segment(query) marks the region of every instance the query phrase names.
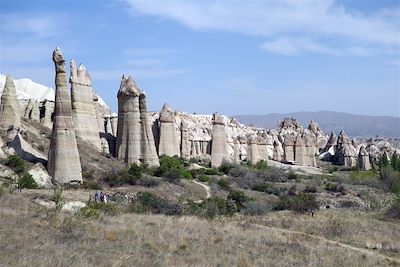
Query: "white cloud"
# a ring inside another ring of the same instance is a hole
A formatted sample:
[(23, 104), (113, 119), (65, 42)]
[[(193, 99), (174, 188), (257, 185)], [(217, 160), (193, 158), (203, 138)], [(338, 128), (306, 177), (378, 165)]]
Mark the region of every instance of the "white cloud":
[(161, 78), (177, 76), (182, 75), (189, 72), (187, 70), (181, 69), (164, 69), (160, 68), (153, 69), (149, 68), (141, 69), (122, 68), (120, 69), (102, 70), (98, 70), (90, 71), (91, 76), (93, 80), (100, 81), (111, 81), (120, 80), (123, 74), (130, 75), (135, 79), (156, 78)]
[[(219, 30), (266, 37), (276, 40), (264, 43), (263, 48), (282, 54), (295, 54), (303, 51), (333, 54), (348, 54), (365, 56), (371, 53), (369, 47), (378, 45), (387, 49), (392, 49), (399, 46), (399, 32), (398, 23), (400, 16), (397, 9), (382, 9), (373, 14), (366, 15), (359, 12), (355, 14), (346, 10), (343, 6), (332, 0), (320, 1), (316, 0), (304, 1), (287, 0), (251, 1), (165, 1), (125, 0), (135, 15), (140, 14), (152, 15), (168, 19), (172, 19), (195, 30)], [(312, 41), (314, 35), (324, 39), (332, 39), (343, 43), (337, 48), (331, 48), (326, 45)], [(294, 40), (295, 36), (300, 39), (293, 44), (287, 41)], [(292, 39), (284, 39), (287, 35)]]
[(18, 33), (28, 35), (29, 38), (31, 36), (36, 37), (47, 37), (51, 36), (55, 34), (57, 29), (57, 20), (50, 16), (28, 15), (18, 14), (20, 15), (11, 14), (8, 14), (1, 16), (0, 21), (2, 25), (1, 28), (4, 33)]

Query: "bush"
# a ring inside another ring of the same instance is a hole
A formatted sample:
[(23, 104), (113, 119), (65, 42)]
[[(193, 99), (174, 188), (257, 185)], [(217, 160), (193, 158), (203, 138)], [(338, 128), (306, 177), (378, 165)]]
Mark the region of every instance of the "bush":
[(203, 202), (204, 204), (205, 202), (206, 211), (205, 216), (212, 219), (213, 218), (218, 215), (232, 215), (238, 210), (234, 202), (218, 197), (212, 197)]
[(298, 176), (295, 172), (291, 171), (287, 174), (289, 175), (286, 177), (290, 180), (297, 180)]
[(103, 178), (104, 183), (105, 181), (109, 186), (114, 187), (123, 185), (125, 182), (125, 181), (121, 175), (121, 172), (115, 173), (112, 172), (108, 174)]
[(222, 189), (227, 190), (229, 189), (229, 183), (227, 179), (222, 178), (220, 179), (219, 179), (217, 183)]
[(344, 194), (346, 193), (345, 185), (336, 183), (332, 182), (327, 182), (325, 185), (325, 190), (327, 191), (339, 193)]
[(234, 165), (230, 163), (224, 161), (218, 169), (220, 172), (224, 174), (228, 174), (231, 169), (234, 168)]
[(64, 200), (63, 202), (63, 198), (62, 194), (63, 192), (62, 188), (58, 189), (54, 189), (52, 200), (53, 200), (55, 204), (56, 210), (60, 210), (62, 207)]
[(204, 174), (202, 176), (201, 174), (198, 178), (199, 181), (202, 182), (208, 182), (210, 179), (210, 177)]
[(184, 179), (191, 180), (193, 179), (192, 175), (189, 171), (185, 170), (182, 170), (180, 173), (180, 177)]
[(167, 200), (159, 197), (149, 192), (139, 192), (137, 196), (137, 200), (132, 203), (132, 211), (138, 213), (151, 213), (171, 215), (176, 215), (181, 214), (181, 209), (179, 205), (174, 204)]
[(268, 169), (268, 166), (267, 161), (261, 160), (259, 161), (258, 161), (254, 167), (258, 170), (264, 170)]
[(182, 170), (184, 167), (181, 161), (178, 156), (170, 157), (165, 155), (161, 155), (159, 159), (160, 165), (156, 171), (155, 174), (156, 176), (163, 177), (167, 176), (171, 171), (172, 170)]
[(146, 187), (155, 187), (159, 185), (160, 183), (161, 182), (157, 179), (152, 177), (145, 177), (141, 178), (138, 182), (138, 184)]
[(317, 193), (317, 189), (315, 185), (311, 185), (309, 184), (305, 187), (304, 192), (307, 193)]
[(245, 203), (244, 202), (244, 207), (242, 210), (243, 213), (247, 215), (261, 215), (266, 214), (267, 211), (268, 213), (268, 207), (264, 204), (259, 202), (253, 201), (249, 201)]
[(98, 182), (93, 180), (88, 180), (90, 181), (84, 181), (82, 187), (84, 189), (101, 190), (102, 188), (102, 187)]
[(386, 218), (391, 219), (400, 219), (400, 195), (399, 195), (396, 200), (391, 206), (385, 214)]
[(261, 183), (263, 184), (258, 184), (254, 186), (253, 186), (252, 190), (268, 193), (266, 194), (272, 194), (278, 196), (281, 194), (282, 190), (278, 188), (277, 188), (272, 185), (268, 183)]
[(383, 183), (387, 186), (388, 186), (389, 190), (395, 193), (400, 194), (400, 172), (398, 171), (393, 170), (392, 166), (388, 166), (384, 167), (381, 167), (380, 170), (380, 178)]
[(9, 155), (5, 163), (5, 165), (9, 167), (19, 174), (25, 172), (26, 168), (26, 164), (25, 162), (20, 156), (16, 155)]
[(212, 169), (207, 169), (205, 172), (206, 175), (221, 175), (221, 173), (218, 169), (214, 168), (210, 168)]
[(239, 211), (244, 207), (244, 203), (250, 200), (250, 198), (243, 193), (245, 192), (239, 191), (231, 191), (228, 196), (227, 199), (232, 201), (232, 202), (236, 204), (237, 210)]
[(30, 174), (27, 173), (20, 177), (19, 177), (18, 181), (18, 185), (20, 188), (35, 189), (39, 188), (38, 184), (36, 182)]
[(299, 193), (299, 194), (291, 196), (284, 195), (280, 197), (278, 202), (273, 209), (278, 210), (285, 210), (285, 209), (294, 211), (298, 213), (313, 212), (317, 209), (319, 208), (319, 206), (314, 195), (306, 193)]
[(140, 166), (135, 163), (132, 163), (130, 167), (128, 172), (130, 176), (134, 177), (136, 179), (140, 179), (142, 176), (142, 170)]

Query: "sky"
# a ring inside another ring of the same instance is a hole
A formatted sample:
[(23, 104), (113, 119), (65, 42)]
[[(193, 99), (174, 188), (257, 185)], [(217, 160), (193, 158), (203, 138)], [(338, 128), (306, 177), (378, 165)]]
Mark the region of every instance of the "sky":
[(400, 0), (231, 0), (216, 1), (208, 0), (154, 0), (150, 1), (142, 0), (0, 0), (0, 73), (13, 75), (17, 79), (26, 77), (50, 87), (54, 87), (54, 67), (51, 57), (53, 49), (57, 46), (61, 47), (66, 61), (74, 60), (85, 65), (92, 78), (93, 88), (113, 110), (117, 111), (117, 94), (122, 74), (130, 75), (147, 95), (149, 110), (158, 111), (166, 101), (175, 110), (195, 113), (210, 114), (217, 111), (226, 115), (278, 113), (327, 110), (358, 114), (400, 116)]

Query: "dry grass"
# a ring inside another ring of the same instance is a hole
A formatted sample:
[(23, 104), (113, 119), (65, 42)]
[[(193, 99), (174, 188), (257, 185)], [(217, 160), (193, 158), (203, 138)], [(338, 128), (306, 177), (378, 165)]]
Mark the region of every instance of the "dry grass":
[[(121, 214), (116, 216), (103, 216), (98, 219), (81, 219), (77, 216), (66, 213), (57, 213), (47, 210), (32, 202), (28, 194), (20, 194), (6, 195), (1, 198), (0, 217), (0, 266), (386, 266), (391, 264), (380, 258), (354, 251), (304, 236), (295, 235), (253, 227), (250, 223), (255, 222), (297, 229), (304, 224), (303, 230), (309, 233), (312, 229), (319, 234), (324, 234), (323, 225), (337, 216), (329, 211), (319, 213), (314, 223), (308, 216), (297, 217), (287, 213), (274, 213), (261, 217), (250, 218), (241, 216), (210, 221), (193, 217), (171, 217), (160, 215)], [(381, 222), (361, 214), (353, 217), (349, 213), (343, 216), (343, 224), (349, 223), (351, 229), (364, 228), (358, 234), (375, 236), (382, 232), (382, 238), (388, 242), (398, 241), (399, 225), (394, 223)], [(344, 240), (357, 238), (357, 231), (349, 237), (340, 237)]]

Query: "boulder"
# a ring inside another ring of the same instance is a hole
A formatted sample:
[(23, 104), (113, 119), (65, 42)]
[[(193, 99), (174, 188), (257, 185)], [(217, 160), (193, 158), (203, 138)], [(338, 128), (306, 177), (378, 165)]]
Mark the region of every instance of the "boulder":
[(72, 116), (71, 101), (67, 86), (67, 76), (65, 66), (65, 62), (61, 50), (57, 47), (53, 53), (53, 60), (55, 64), (56, 75), (55, 82), (56, 91), (55, 102), (55, 107), (52, 131), (50, 140), (50, 144), (47, 168), (50, 176), (52, 177), (54, 183), (57, 185), (68, 183), (82, 183), (82, 177), (80, 159), (78, 151), (75, 130), (72, 120)]
[(51, 180), (51, 178), (45, 168), (41, 163), (38, 163), (36, 164), (28, 170), (28, 174), (30, 174), (35, 181), (40, 187), (45, 188), (50, 188), (53, 186)]

